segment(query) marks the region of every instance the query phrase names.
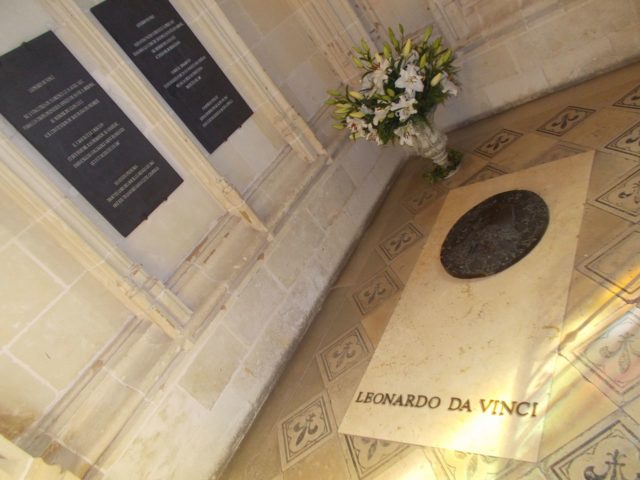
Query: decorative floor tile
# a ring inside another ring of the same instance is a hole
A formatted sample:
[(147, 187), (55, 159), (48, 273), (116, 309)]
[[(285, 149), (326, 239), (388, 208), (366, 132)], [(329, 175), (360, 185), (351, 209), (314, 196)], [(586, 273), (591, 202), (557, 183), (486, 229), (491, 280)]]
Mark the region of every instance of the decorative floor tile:
[(492, 165), (487, 165), (480, 170), (463, 183), (462, 185), (467, 185), (479, 182), (500, 176), (509, 172)]
[(617, 183), (598, 196), (590, 203), (609, 212), (635, 223), (640, 220), (640, 170), (636, 170), (621, 181)]
[(363, 285), (353, 296), (355, 302), (363, 315), (367, 314), (393, 295), (400, 290), (400, 283), (389, 270), (385, 270), (372, 278)]
[(557, 160), (582, 153), (586, 150), (576, 147), (559, 144), (557, 144), (547, 151), (534, 162), (537, 164), (542, 164)]
[(410, 446), (406, 444), (398, 443), (377, 439), (347, 435), (343, 437), (347, 447), (348, 455), (348, 460), (353, 467), (359, 479), (368, 478), (373, 474), (378, 473), (398, 459), (401, 453), (405, 452)]
[(612, 415), (583, 433), (549, 457), (546, 462), (547, 468), (547, 478), (562, 480), (634, 480), (640, 478), (640, 440), (637, 424), (629, 417), (621, 413), (617, 413)]
[(639, 122), (609, 143), (605, 148), (638, 157), (640, 157), (640, 122)]
[(596, 281), (629, 303), (637, 302), (640, 296), (640, 226), (626, 231), (582, 263), (579, 267), (580, 271)]
[(543, 125), (537, 129), (537, 131), (557, 136), (561, 136), (586, 119), (590, 115), (596, 111), (579, 107), (569, 106), (563, 110)]
[(329, 408), (330, 403), (325, 394), (321, 394), (308, 402), (279, 423), (278, 436), (282, 470), (286, 469), (309, 454), (330, 437), (335, 430), (335, 424)]
[(477, 153), (490, 158), (494, 156), (523, 135), (521, 133), (505, 129), (503, 129), (484, 142), (473, 151)]
[(640, 393), (640, 311), (634, 308), (627, 311), (619, 313), (612, 319), (605, 321), (604, 327), (591, 338), (570, 352), (563, 352), (562, 355), (568, 358), (579, 371), (601, 391), (615, 403), (620, 406), (636, 398)]
[(378, 245), (383, 254), (390, 260), (394, 258), (424, 237), (414, 224), (408, 223), (396, 231), (382, 242)]
[(324, 382), (327, 384), (365, 359), (369, 357), (373, 349), (370, 342), (361, 326), (357, 326), (343, 335), (334, 342), (317, 354), (317, 359)]
[(434, 199), (438, 197), (440, 193), (438, 189), (434, 187), (425, 187), (406, 196), (402, 201), (402, 205), (411, 213), (416, 214), (428, 206)]
[(623, 107), (627, 108), (640, 109), (640, 85), (632, 90), (623, 97), (614, 103), (614, 106)]
[(438, 479), (447, 480), (480, 480), (489, 479), (501, 480), (509, 478), (523, 478), (527, 471), (532, 469), (535, 465), (530, 463), (482, 455), (436, 448), (425, 448), (425, 454), (429, 459)]

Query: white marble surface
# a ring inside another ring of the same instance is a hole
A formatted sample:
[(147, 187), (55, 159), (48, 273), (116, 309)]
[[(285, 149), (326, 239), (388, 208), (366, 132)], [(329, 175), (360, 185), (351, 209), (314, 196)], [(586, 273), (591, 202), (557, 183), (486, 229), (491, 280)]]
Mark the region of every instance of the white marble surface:
[[(338, 430), (342, 433), (536, 462), (560, 336), (577, 241), (594, 152), (588, 152), (516, 173), (455, 189), (450, 192), (378, 347)], [(439, 260), (440, 247), (450, 228), (469, 209), (494, 194), (513, 189), (528, 189), (545, 199), (550, 211), (549, 227), (543, 238), (530, 254), (507, 270), (486, 278), (467, 280), (455, 278), (446, 273)], [(512, 409), (512, 414), (503, 408), (502, 400)], [(419, 405), (427, 401), (433, 407)], [(382, 395), (390, 394), (381, 404)]]

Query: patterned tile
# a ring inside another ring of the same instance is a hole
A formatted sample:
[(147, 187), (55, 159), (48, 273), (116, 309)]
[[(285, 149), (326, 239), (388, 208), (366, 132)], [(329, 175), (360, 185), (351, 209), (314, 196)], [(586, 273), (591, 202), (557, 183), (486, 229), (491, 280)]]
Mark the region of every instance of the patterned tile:
[(621, 406), (636, 398), (640, 393), (640, 312), (636, 307), (617, 314), (614, 318), (604, 322), (605, 326), (589, 339), (569, 353), (562, 353), (582, 374), (586, 378), (615, 403)]
[(282, 469), (284, 470), (308, 455), (329, 438), (335, 429), (334, 421), (331, 413), (328, 408), (330, 404), (324, 393), (308, 402), (279, 423), (278, 434), (279, 447)]
[(549, 457), (546, 462), (547, 478), (551, 479), (566, 480), (582, 479), (587, 480), (634, 480), (640, 478), (640, 438), (637, 425), (632, 419), (621, 413), (617, 413), (612, 415), (583, 433)]
[(623, 97), (614, 103), (614, 106), (623, 107), (627, 108), (640, 109), (640, 84), (632, 90)]
[(393, 295), (400, 290), (400, 283), (388, 269), (369, 279), (353, 296), (355, 302), (363, 315), (367, 314)]
[(325, 384), (327, 384), (365, 359), (369, 357), (373, 349), (362, 327), (358, 326), (348, 331), (334, 342), (319, 352), (316, 357)]
[(586, 119), (590, 115), (596, 111), (579, 107), (569, 106), (563, 110), (543, 125), (537, 129), (537, 131), (557, 136), (561, 136)]
[(407, 450), (410, 446), (406, 444), (392, 442), (384, 440), (346, 435), (344, 438), (348, 453), (348, 460), (355, 471), (358, 479), (363, 479), (380, 472), (397, 460), (401, 454)]
[(534, 464), (476, 454), (428, 447), (424, 452), (429, 459), (438, 479), (447, 480), (476, 480), (493, 479), (497, 480), (512, 479), (522, 479), (526, 472), (534, 468)]
[(424, 237), (424, 236), (413, 223), (410, 222), (405, 225), (396, 231), (380, 243), (379, 247), (383, 254), (390, 260), (394, 258)]
[(595, 198), (591, 203), (596, 206), (632, 222), (638, 222), (640, 219), (640, 170), (636, 170)]
[(596, 281), (629, 303), (635, 303), (640, 297), (640, 226), (626, 231), (586, 260), (578, 267), (580, 271)]
[(511, 144), (516, 140), (522, 136), (522, 133), (517, 132), (506, 129), (503, 129), (484, 142), (473, 151), (483, 156), (491, 158)]
[(535, 160), (534, 164), (542, 164), (550, 162), (575, 155), (586, 152), (585, 150), (577, 147), (569, 146), (561, 144), (557, 144), (548, 150)]
[(462, 185), (467, 185), (479, 182), (500, 176), (509, 172), (489, 164), (484, 167), (465, 181)]
[(403, 198), (402, 204), (410, 213), (416, 214), (425, 208), (435, 199), (439, 196), (440, 192), (436, 187), (425, 187), (413, 192)]
[(609, 143), (605, 148), (638, 157), (640, 157), (640, 122), (639, 122)]

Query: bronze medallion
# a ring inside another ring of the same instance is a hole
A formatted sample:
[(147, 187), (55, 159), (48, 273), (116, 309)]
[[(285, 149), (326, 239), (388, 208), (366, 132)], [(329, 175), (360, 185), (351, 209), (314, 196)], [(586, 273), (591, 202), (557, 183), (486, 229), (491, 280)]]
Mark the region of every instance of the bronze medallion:
[(477, 278), (489, 276), (505, 270), (522, 259), (539, 243), (547, 228), (549, 221), (549, 208), (541, 197), (533, 192), (525, 190), (512, 190), (497, 194), (483, 201), (464, 214), (452, 227), (443, 243), (440, 256), (442, 264), (448, 273), (457, 278)]

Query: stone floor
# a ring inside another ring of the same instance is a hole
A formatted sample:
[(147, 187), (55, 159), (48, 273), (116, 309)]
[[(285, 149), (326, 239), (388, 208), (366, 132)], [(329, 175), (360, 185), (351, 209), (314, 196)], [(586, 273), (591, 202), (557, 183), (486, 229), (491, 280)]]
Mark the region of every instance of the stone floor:
[[(222, 478), (232, 479), (516, 479), (640, 479), (640, 312), (634, 307), (640, 297), (640, 63), (545, 97), (451, 133), (448, 142), (465, 153), (462, 169), (453, 177), (438, 186), (427, 185), (420, 177), (425, 166), (415, 158), (406, 164), (321, 309)], [(597, 150), (578, 245), (561, 342), (540, 453), (541, 460), (535, 464), (337, 434), (337, 429), (436, 218), (448, 190), (592, 149)]]

